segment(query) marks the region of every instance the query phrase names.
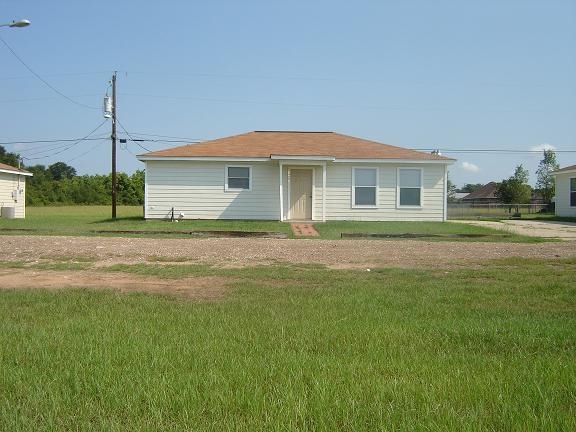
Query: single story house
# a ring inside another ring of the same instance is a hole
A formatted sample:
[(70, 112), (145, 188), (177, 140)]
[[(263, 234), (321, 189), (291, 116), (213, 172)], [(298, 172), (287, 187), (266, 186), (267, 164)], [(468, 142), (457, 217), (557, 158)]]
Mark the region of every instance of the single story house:
[(4, 218), (25, 218), (25, 193), (26, 177), (34, 175), (32, 173), (6, 164), (0, 163), (0, 216)]
[(556, 216), (569, 217), (576, 217), (576, 165), (572, 165), (552, 172), (552, 174), (555, 178), (555, 212)]
[(144, 218), (149, 219), (179, 218), (192, 219), (241, 219), (321, 221), (337, 220), (376, 221), (410, 220), (415, 221), (444, 221), (447, 217), (447, 168), (454, 160), (438, 154), (415, 151), (331, 132), (255, 131), (234, 136), (147, 153), (137, 157), (145, 163), (145, 197)]
[(495, 182), (489, 182), (489, 183), (478, 189), (468, 194), (461, 199), (461, 202), (468, 205), (472, 207), (479, 206), (486, 206), (492, 204), (501, 204), (501, 200), (497, 195), (499, 184)]

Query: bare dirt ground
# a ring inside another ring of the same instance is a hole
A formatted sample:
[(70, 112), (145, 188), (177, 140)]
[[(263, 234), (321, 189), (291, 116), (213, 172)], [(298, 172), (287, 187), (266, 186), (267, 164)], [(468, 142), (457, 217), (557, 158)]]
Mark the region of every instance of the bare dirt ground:
[[(155, 263), (205, 264), (225, 268), (232, 268), (279, 263), (318, 264), (341, 269), (362, 269), (387, 267), (420, 268), (456, 267), (486, 265), (490, 260), (508, 257), (519, 257), (557, 259), (576, 256), (576, 241), (541, 243), (434, 242), (416, 240), (336, 240), (221, 238), (197, 239), (166, 239), (103, 237), (0, 236), (3, 261), (24, 262), (31, 268), (0, 269), (0, 288), (42, 287), (52, 289), (71, 287), (115, 289), (121, 291), (143, 291), (157, 293), (171, 293), (193, 298), (216, 298), (222, 296), (231, 280), (223, 277), (200, 277), (172, 280), (122, 273), (106, 272), (102, 269), (114, 264)], [(90, 270), (51, 271), (34, 269), (34, 263), (73, 262), (89, 261)]]

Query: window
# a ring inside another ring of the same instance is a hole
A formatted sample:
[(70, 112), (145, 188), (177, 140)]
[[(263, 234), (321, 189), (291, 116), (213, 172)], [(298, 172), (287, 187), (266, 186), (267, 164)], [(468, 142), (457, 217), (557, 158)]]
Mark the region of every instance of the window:
[(572, 207), (576, 207), (576, 178), (570, 178), (570, 206)]
[(421, 169), (398, 169), (398, 206), (421, 206), (422, 184), (422, 173)]
[(377, 204), (377, 182), (378, 174), (376, 168), (353, 168), (353, 206), (358, 206), (375, 207)]
[(225, 190), (251, 190), (251, 167), (241, 166), (226, 166), (226, 181)]

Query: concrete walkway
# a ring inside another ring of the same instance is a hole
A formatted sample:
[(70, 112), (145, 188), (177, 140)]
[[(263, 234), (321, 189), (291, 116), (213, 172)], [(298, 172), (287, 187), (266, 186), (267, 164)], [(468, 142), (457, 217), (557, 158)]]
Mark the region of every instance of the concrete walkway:
[(511, 232), (522, 235), (537, 237), (559, 239), (563, 240), (576, 241), (576, 223), (553, 221), (529, 220), (514, 219), (512, 220), (502, 220), (497, 222), (491, 221), (459, 220), (450, 222), (468, 223), (474, 225), (482, 226)]

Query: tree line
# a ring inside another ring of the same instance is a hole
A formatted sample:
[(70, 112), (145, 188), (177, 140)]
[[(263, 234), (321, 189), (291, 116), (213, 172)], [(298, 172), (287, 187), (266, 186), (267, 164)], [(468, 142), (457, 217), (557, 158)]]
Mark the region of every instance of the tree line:
[[(76, 169), (63, 162), (57, 162), (48, 166), (42, 165), (22, 166), (20, 155), (6, 151), (4, 147), (0, 145), (0, 162), (32, 172), (33, 176), (26, 179), (26, 205), (111, 205), (112, 174), (100, 175), (77, 175)], [(117, 173), (117, 204), (122, 205), (142, 205), (144, 201), (144, 170), (139, 170), (130, 175), (123, 173)]]
[[(496, 195), (503, 204), (525, 204), (530, 203), (534, 193), (538, 194), (544, 204), (550, 204), (555, 195), (555, 180), (552, 172), (559, 169), (559, 165), (554, 151), (546, 149), (536, 171), (536, 178), (535, 189), (528, 184), (529, 180), (529, 171), (521, 164), (516, 166), (514, 174), (509, 178), (501, 180), (498, 184)], [(458, 188), (448, 179), (448, 192), (450, 201), (455, 201), (454, 194), (460, 192), (471, 193), (485, 186), (482, 184), (465, 184), (462, 188)]]

